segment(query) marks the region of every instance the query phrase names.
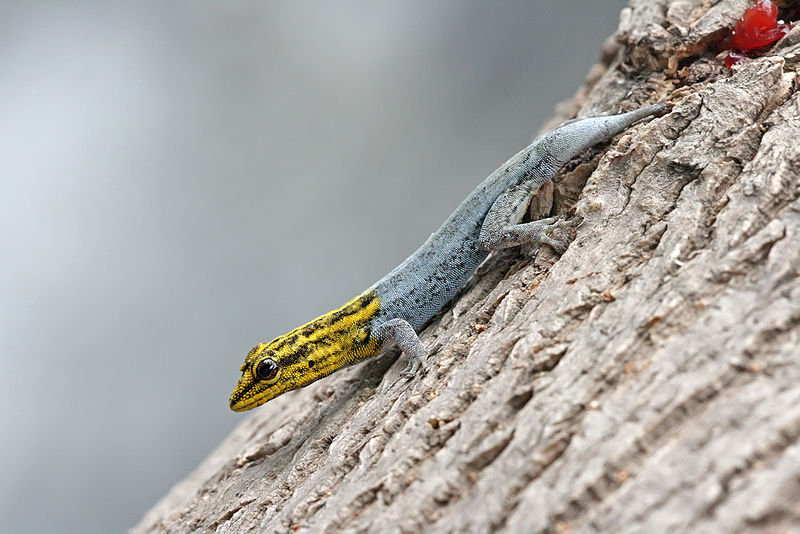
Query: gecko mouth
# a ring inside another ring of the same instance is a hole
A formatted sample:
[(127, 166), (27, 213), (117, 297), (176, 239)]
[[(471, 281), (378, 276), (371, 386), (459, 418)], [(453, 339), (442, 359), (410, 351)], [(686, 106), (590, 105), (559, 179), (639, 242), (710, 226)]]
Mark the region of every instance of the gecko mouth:
[[(238, 386), (230, 396), (229, 405), (231, 410), (237, 412), (247, 411), (263, 404), (275, 396), (270, 394), (268, 390), (263, 390), (262, 388), (256, 388), (255, 395), (247, 393), (253, 393), (253, 386), (259, 385), (257, 383), (246, 386)], [(257, 390), (262, 389), (262, 391)]]
[(248, 376), (242, 378), (231, 395), (229, 401), (229, 406), (232, 411), (239, 412), (246, 411), (257, 407), (281, 395), (285, 392), (301, 387), (291, 378), (271, 384), (266, 384), (262, 381), (253, 381), (252, 377)]
[(268, 400), (262, 397), (263, 398), (249, 399), (244, 399), (236, 401), (231, 398), (230, 404), (230, 408), (232, 411), (239, 412), (247, 411), (263, 404)]

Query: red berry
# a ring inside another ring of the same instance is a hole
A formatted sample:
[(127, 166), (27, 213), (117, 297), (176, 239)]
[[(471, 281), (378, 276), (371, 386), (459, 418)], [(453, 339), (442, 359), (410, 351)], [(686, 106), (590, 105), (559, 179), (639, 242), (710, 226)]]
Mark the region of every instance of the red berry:
[(748, 8), (736, 24), (730, 38), (731, 47), (743, 51), (748, 51), (769, 45), (787, 33), (790, 29), (789, 25), (777, 23), (778, 9), (770, 0), (756, 0), (756, 4)]

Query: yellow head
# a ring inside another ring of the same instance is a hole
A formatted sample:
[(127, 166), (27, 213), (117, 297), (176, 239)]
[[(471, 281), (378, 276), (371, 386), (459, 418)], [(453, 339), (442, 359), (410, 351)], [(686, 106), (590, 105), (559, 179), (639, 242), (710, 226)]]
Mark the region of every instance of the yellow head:
[(242, 374), (230, 398), (230, 408), (235, 411), (245, 411), (260, 405), (284, 393), (307, 385), (341, 368), (377, 354), (381, 350), (380, 342), (370, 337), (370, 322), (380, 310), (380, 300), (373, 292), (368, 291), (340, 308), (324, 315), (268, 343), (261, 343), (250, 351), (240, 369)]

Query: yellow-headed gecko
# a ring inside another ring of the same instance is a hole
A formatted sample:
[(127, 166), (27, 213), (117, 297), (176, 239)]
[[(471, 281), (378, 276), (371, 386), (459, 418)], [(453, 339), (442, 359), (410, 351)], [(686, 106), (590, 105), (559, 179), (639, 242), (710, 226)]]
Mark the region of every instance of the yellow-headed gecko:
[(527, 243), (547, 244), (562, 254), (569, 243), (552, 235), (552, 230), (576, 227), (580, 218), (551, 217), (520, 224), (532, 196), (568, 161), (591, 146), (607, 140), (642, 118), (661, 113), (667, 109), (664, 104), (656, 104), (629, 112), (608, 116), (576, 119), (563, 124), (542, 136), (510, 159), (481, 183), (420, 248), (397, 267), (361, 294), (341, 307), (266, 343), (260, 343), (250, 351), (240, 369), (242, 374), (230, 398), (230, 408), (235, 411), (244, 411), (260, 405), (288, 391), (303, 387), (344, 367), (377, 355), (394, 344), (408, 356), (409, 362), (403, 374), (410, 376), (416, 374), (427, 354), (417, 335), (430, 319), (448, 304), (490, 252)]

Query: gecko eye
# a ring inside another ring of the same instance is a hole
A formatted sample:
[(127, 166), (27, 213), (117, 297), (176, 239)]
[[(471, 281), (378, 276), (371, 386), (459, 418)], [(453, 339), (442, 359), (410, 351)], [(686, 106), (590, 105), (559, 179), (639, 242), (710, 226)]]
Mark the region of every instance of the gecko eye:
[(260, 380), (269, 380), (274, 379), (278, 372), (278, 364), (274, 360), (270, 359), (264, 359), (258, 363), (255, 369), (255, 377)]

